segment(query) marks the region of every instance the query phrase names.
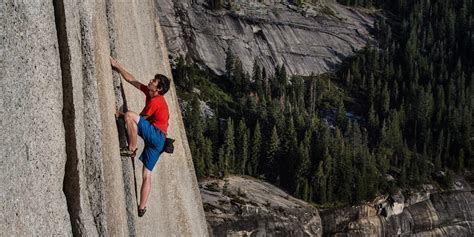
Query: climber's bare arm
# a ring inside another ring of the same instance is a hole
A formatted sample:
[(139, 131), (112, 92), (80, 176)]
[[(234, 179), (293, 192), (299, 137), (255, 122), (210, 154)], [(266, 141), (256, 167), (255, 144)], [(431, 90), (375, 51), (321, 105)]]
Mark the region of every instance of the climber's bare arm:
[(122, 76), (125, 80), (134, 86), (138, 89), (140, 89), (140, 88), (143, 84), (136, 80), (134, 76), (130, 73), (121, 65), (117, 62), (114, 58), (110, 57), (110, 61), (113, 68), (117, 70)]

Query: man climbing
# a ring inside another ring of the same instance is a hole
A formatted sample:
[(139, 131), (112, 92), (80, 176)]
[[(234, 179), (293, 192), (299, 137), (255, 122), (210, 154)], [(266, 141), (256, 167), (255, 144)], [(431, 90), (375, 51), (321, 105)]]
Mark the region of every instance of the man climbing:
[(135, 157), (137, 150), (137, 135), (143, 138), (145, 144), (144, 149), (139, 159), (143, 162), (143, 178), (140, 195), (140, 204), (138, 208), (138, 216), (141, 217), (146, 213), (146, 205), (151, 189), (151, 183), (152, 171), (159, 158), (160, 154), (164, 147), (168, 127), (169, 113), (167, 104), (164, 95), (168, 91), (170, 84), (170, 80), (165, 76), (161, 74), (156, 74), (154, 78), (150, 80), (147, 86), (141, 83), (121, 65), (117, 61), (111, 57), (110, 61), (113, 68), (118, 71), (125, 80), (145, 94), (146, 98), (146, 102), (145, 106), (140, 114), (130, 111), (125, 113), (118, 111), (116, 115), (124, 117), (128, 135), (129, 145), (121, 150), (121, 156)]

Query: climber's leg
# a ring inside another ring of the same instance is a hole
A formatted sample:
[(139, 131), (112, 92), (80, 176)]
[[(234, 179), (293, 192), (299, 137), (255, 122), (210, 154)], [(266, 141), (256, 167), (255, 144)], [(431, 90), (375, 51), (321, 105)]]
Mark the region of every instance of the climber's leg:
[(147, 206), (146, 205), (151, 189), (151, 184), (152, 172), (149, 170), (144, 166), (143, 167), (143, 179), (141, 188), (140, 203), (139, 209), (143, 209)]
[(165, 139), (165, 135), (157, 128), (155, 127), (149, 122), (142, 117), (139, 117), (138, 128), (138, 135), (143, 138), (145, 145), (142, 153), (139, 158), (143, 163), (143, 177), (140, 195), (140, 203), (138, 213), (140, 218), (144, 214), (146, 206), (147, 201), (150, 194), (151, 188), (151, 181), (152, 171), (160, 156), (160, 153), (163, 149)]
[(139, 115), (136, 113), (131, 111), (127, 111), (129, 112), (126, 112), (124, 117), (127, 128), (127, 130), (129, 141), (129, 145), (128, 147), (130, 151), (135, 151), (137, 147), (137, 135), (138, 131), (137, 129), (137, 125), (139, 121)]

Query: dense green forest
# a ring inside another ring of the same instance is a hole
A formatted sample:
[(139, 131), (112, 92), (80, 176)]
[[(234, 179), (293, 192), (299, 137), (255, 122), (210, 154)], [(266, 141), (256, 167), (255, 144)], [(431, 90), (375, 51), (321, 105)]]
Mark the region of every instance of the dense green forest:
[(340, 0), (344, 4), (381, 8), (383, 13), (376, 20), (373, 33), (378, 43), (365, 48), (352, 57), (346, 59), (335, 73), (309, 76), (288, 76), (283, 66), (275, 64), (275, 72), (272, 76), (256, 62), (252, 74), (245, 73), (239, 59), (231, 52), (227, 51), (225, 76), (216, 76), (180, 57), (173, 71), (182, 107), (197, 177), (216, 176), (221, 177), (229, 173), (248, 175), (264, 179), (283, 188), (290, 193), (305, 200), (327, 205), (355, 203), (372, 198), (379, 193), (385, 193), (429, 182), (436, 182), (445, 188), (454, 174), (474, 170), (473, 117), (474, 0), (395, 0), (391, 1), (363, 0)]

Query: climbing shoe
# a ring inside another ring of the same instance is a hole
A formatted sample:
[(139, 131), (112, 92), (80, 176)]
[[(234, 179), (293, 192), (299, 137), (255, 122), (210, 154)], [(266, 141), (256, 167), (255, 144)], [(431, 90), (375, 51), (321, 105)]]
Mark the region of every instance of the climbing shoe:
[(142, 209), (138, 208), (138, 215), (139, 217), (143, 217), (144, 213), (145, 215), (146, 209), (147, 208)]

